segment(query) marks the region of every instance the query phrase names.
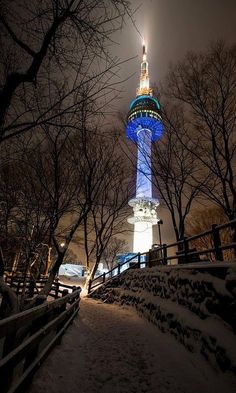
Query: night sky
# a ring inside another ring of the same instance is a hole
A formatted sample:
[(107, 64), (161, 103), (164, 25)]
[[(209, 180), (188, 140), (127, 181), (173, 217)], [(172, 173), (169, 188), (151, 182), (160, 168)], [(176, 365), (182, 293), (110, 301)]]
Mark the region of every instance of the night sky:
[[(227, 42), (236, 42), (236, 0), (200, 0), (196, 1), (190, 0), (131, 0), (134, 9), (139, 7), (134, 17), (137, 28), (144, 37), (148, 45), (148, 55), (150, 78), (151, 83), (163, 81), (168, 70), (170, 63), (174, 63), (182, 58), (188, 50), (201, 50), (207, 47), (210, 42), (219, 39), (223, 39)], [(121, 72), (121, 78), (126, 78), (136, 72), (136, 73), (125, 85), (119, 105), (121, 109), (125, 111), (130, 101), (135, 94), (135, 90), (138, 83), (140, 64), (142, 39), (133, 26), (128, 22), (123, 31), (116, 34), (115, 39), (119, 45), (114, 46), (113, 53), (123, 59), (135, 56), (139, 56), (137, 58), (124, 65)]]
[[(127, 113), (130, 101), (135, 97), (136, 88), (139, 81), (140, 65), (142, 50), (142, 39), (138, 32), (144, 37), (148, 47), (149, 72), (151, 85), (156, 84), (163, 83), (170, 64), (175, 63), (183, 58), (187, 51), (191, 50), (196, 51), (204, 50), (212, 41), (222, 39), (229, 43), (236, 43), (236, 0), (147, 0), (143, 1), (137, 0), (132, 0), (131, 2), (134, 8), (138, 8), (134, 18), (137, 29), (128, 22), (122, 32), (116, 33), (114, 39), (118, 44), (112, 48), (113, 54), (123, 59), (126, 59), (134, 56), (135, 58), (122, 66), (120, 77), (122, 79), (130, 78), (122, 87), (122, 93), (120, 99), (116, 102), (117, 110), (123, 113)], [(162, 234), (164, 242), (169, 243), (175, 240), (174, 239), (168, 212), (160, 206), (158, 209), (158, 215), (164, 222), (162, 229)], [(155, 239), (157, 230), (154, 228), (154, 242), (158, 241)], [(132, 235), (127, 236), (130, 243)]]

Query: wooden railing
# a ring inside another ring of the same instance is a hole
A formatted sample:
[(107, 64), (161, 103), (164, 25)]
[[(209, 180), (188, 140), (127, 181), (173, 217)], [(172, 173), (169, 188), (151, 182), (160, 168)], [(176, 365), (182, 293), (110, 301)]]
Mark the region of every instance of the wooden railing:
[(146, 260), (145, 262), (141, 262), (141, 257), (142, 255), (146, 256), (146, 253), (141, 254), (139, 253), (134, 256), (125, 262), (116, 266), (109, 271), (102, 274), (92, 280), (89, 281), (88, 288), (88, 293), (89, 293), (100, 285), (104, 283), (108, 280), (113, 278), (127, 270), (131, 269), (132, 268), (138, 268), (142, 266), (145, 267), (146, 265)]
[[(44, 286), (47, 280), (47, 278), (46, 277), (42, 277), (36, 280), (29, 276), (25, 278), (21, 275), (15, 273), (5, 274), (5, 282), (14, 290), (17, 295), (20, 295), (25, 284), (26, 288), (26, 293), (28, 297), (33, 297), (33, 296), (38, 294), (39, 292)], [(52, 297), (56, 299), (62, 296), (63, 290), (67, 288), (69, 292), (73, 292), (74, 286), (67, 285), (62, 283), (57, 280), (54, 280), (54, 281), (49, 294)], [(25, 283), (24, 285), (24, 281), (25, 279)]]
[(48, 354), (54, 345), (60, 341), (62, 335), (79, 311), (80, 294), (81, 288), (77, 287), (72, 294), (68, 294), (68, 290), (64, 290), (63, 295), (61, 298), (45, 304), (42, 304), (28, 310), (4, 319), (0, 321), (0, 389), (1, 393), (24, 392), (27, 385), (35, 371)]
[[(215, 260), (219, 262), (224, 262), (224, 251), (229, 250), (233, 250), (234, 258), (235, 260), (236, 250), (236, 242), (228, 242), (223, 245), (221, 234), (223, 230), (228, 228), (232, 231), (236, 230), (236, 219), (221, 225), (212, 225), (212, 229), (193, 236), (184, 238), (177, 242), (168, 245), (164, 244), (159, 248), (143, 253), (139, 253), (123, 263), (116, 266), (109, 271), (102, 274), (89, 282), (88, 293), (95, 289), (100, 285), (126, 271), (133, 268), (147, 267), (151, 267), (159, 265), (167, 265), (173, 263), (183, 265), (199, 262), (209, 263), (211, 266), (213, 263), (208, 261), (210, 260), (209, 255), (214, 255)], [(196, 247), (192, 247), (192, 244), (198, 239), (206, 237), (206, 236), (210, 237), (213, 247), (206, 248), (201, 250), (197, 250)]]

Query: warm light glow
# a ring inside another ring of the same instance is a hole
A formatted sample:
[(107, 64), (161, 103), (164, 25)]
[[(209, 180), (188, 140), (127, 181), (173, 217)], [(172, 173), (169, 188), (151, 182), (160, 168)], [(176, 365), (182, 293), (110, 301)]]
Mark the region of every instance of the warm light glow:
[(147, 59), (147, 51), (145, 42), (143, 40), (143, 51), (141, 67), (140, 82), (139, 87), (137, 90), (137, 96), (144, 95), (152, 95), (152, 91), (149, 86), (148, 64)]
[(148, 222), (136, 222), (134, 226), (133, 250), (134, 254), (135, 253), (141, 252), (139, 253), (147, 252), (152, 246), (152, 231), (153, 233), (152, 227), (152, 223)]

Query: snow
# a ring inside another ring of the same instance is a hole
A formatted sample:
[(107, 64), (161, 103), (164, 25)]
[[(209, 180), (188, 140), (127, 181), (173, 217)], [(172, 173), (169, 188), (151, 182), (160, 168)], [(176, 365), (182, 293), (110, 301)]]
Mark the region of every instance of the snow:
[(189, 350), (197, 352), (205, 357), (213, 367), (219, 367), (222, 371), (229, 370), (236, 374), (236, 337), (235, 332), (236, 312), (235, 267), (231, 265), (222, 279), (206, 272), (202, 273), (193, 269), (152, 268), (148, 269), (136, 269), (128, 271), (94, 291), (91, 296), (109, 303), (118, 303), (122, 305), (135, 307), (138, 313), (157, 325), (163, 332), (170, 333)]
[(64, 275), (68, 277), (82, 277), (82, 273), (84, 272), (84, 267), (83, 265), (69, 264), (62, 264), (59, 269), (59, 275)]
[(236, 391), (236, 384), (230, 373), (222, 373), (210, 367), (208, 363), (197, 353), (192, 353), (188, 351), (169, 334), (162, 333), (157, 327), (138, 315), (134, 309), (106, 303), (87, 298), (81, 298), (81, 309), (78, 316), (63, 338), (62, 344), (56, 347), (43, 364), (35, 376), (29, 392), (34, 393), (150, 393), (213, 393), (231, 393)]
[[(117, 287), (130, 290), (135, 293), (144, 290), (162, 298), (170, 299), (188, 308), (192, 311), (198, 314), (201, 318), (205, 318), (214, 313), (221, 315), (225, 314), (224, 306), (235, 307), (235, 296), (234, 291), (235, 285), (233, 279), (235, 270), (229, 270), (230, 274), (226, 275), (225, 281), (206, 272), (202, 273), (191, 269), (192, 270), (166, 268), (135, 269), (128, 271), (106, 284), (107, 289)], [(106, 290), (98, 290), (94, 293), (103, 298), (107, 296)], [(228, 285), (232, 282), (234, 285)]]
[(236, 370), (236, 339), (235, 335), (231, 329), (217, 317), (205, 319), (201, 319), (195, 314), (178, 304), (170, 300), (157, 297), (143, 291), (139, 291), (137, 295), (128, 290), (123, 290), (118, 294), (119, 289), (115, 289), (115, 296), (120, 296), (124, 303), (130, 305), (134, 304), (138, 312), (159, 327), (164, 332), (170, 332), (191, 351), (199, 351), (205, 354), (213, 365), (217, 367), (215, 356), (220, 354), (221, 350), (224, 349), (226, 360), (230, 359), (232, 369)]

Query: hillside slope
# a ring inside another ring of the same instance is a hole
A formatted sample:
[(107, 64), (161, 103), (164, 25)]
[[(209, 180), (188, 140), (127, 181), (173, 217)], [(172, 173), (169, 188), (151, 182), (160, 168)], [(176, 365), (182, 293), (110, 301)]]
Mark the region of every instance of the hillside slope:
[(99, 299), (107, 303), (118, 303), (122, 305), (135, 307), (138, 313), (157, 325), (162, 331), (171, 333), (180, 342), (191, 351), (200, 353), (214, 366), (224, 371), (228, 370), (236, 374), (236, 296), (236, 267), (228, 268), (225, 276), (220, 278), (212, 275), (208, 272), (200, 272), (194, 269), (172, 269), (168, 267), (156, 267), (147, 269), (132, 269), (111, 280), (90, 294), (91, 297)]

